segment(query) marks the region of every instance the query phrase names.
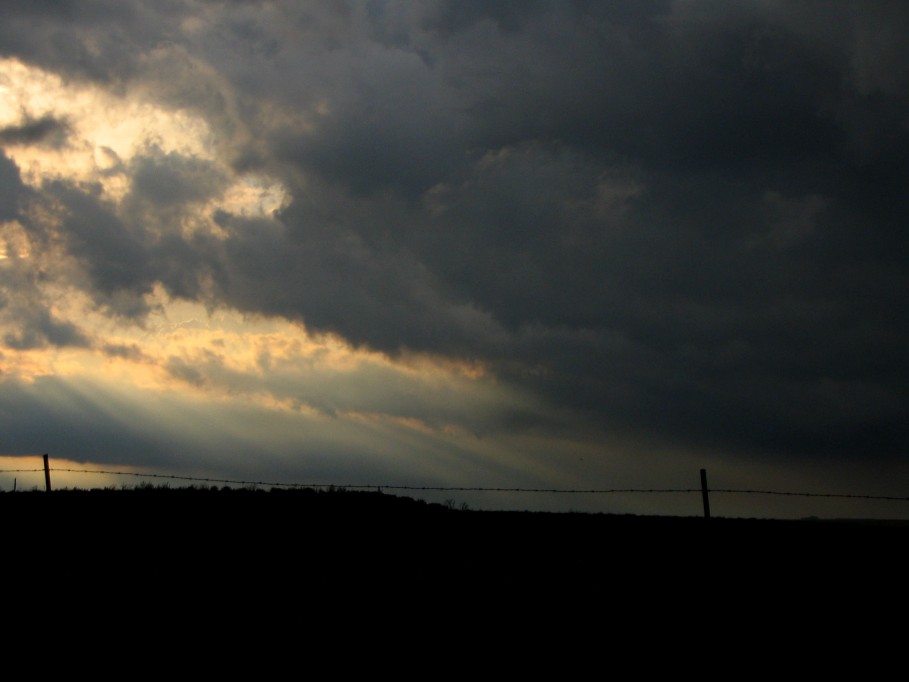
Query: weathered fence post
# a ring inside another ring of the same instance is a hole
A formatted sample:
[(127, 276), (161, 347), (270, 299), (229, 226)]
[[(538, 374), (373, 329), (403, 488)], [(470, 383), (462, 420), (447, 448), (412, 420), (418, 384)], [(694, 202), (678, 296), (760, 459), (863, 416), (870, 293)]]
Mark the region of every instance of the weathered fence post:
[(704, 518), (709, 520), (710, 516), (709, 499), (707, 480), (706, 469), (700, 469), (701, 488), (704, 513)]
[(50, 472), (48, 458), (48, 454), (44, 454), (43, 457), (46, 488), (46, 492), (51, 492), (51, 485)]

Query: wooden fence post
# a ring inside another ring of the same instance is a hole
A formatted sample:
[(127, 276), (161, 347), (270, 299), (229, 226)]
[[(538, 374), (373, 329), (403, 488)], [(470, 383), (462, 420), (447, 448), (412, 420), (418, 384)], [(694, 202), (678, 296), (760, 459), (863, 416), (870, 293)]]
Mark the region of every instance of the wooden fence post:
[(706, 469), (700, 469), (701, 489), (703, 502), (704, 516), (705, 520), (710, 518), (709, 500)]
[(46, 492), (51, 492), (51, 485), (50, 472), (48, 458), (48, 454), (44, 454), (43, 457), (46, 488)]

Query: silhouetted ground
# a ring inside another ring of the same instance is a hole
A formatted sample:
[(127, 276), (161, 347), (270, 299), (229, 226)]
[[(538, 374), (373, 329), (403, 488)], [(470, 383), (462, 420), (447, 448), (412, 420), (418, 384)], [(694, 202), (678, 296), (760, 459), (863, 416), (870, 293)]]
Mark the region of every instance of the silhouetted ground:
[(504, 665), (516, 660), (530, 672), (541, 660), (571, 669), (572, 661), (611, 658), (649, 667), (658, 653), (643, 654), (640, 645), (697, 642), (737, 641), (746, 648), (794, 645), (819, 634), (848, 636), (883, 623), (881, 613), (901, 613), (905, 602), (905, 549), (909, 524), (893, 522), (798, 521), (591, 514), (465, 511), (371, 491), (152, 489), (0, 493), (4, 587), (13, 612), (41, 614), (40, 638), (79, 635), (102, 646), (112, 638), (140, 650), (148, 644), (172, 657), (180, 649), (222, 660), (284, 661), (295, 653), (320, 657), (331, 647), (348, 649), (354, 662), (366, 651), (397, 658), (416, 641), (436, 665), (493, 659)]
[(524, 623), (542, 608), (548, 613), (547, 627), (554, 627), (553, 613), (626, 611), (639, 601), (649, 608), (691, 610), (806, 608), (809, 604), (867, 606), (903, 593), (907, 522), (800, 521), (593, 514), (471, 511), (376, 492), (141, 488), (113, 490), (0, 493), (7, 585), (52, 585), (59, 591), (153, 600), (151, 605), (184, 600), (209, 605), (218, 614), (234, 608), (302, 609), (327, 602), (384, 609), (431, 610), (433, 619), (452, 612), (463, 618), (498, 605), (511, 610), (498, 616)]
[(747, 620), (753, 636), (764, 627), (799, 638), (806, 626), (842, 628), (843, 613), (851, 612), (849, 626), (876, 619), (881, 606), (899, 611), (904, 604), (905, 549), (909, 524), (896, 522), (798, 521), (560, 513), (466, 511), (376, 492), (141, 488), (114, 490), (0, 493), (5, 586), (25, 604), (38, 604), (55, 619), (70, 618), (71, 626), (88, 613), (107, 615), (106, 628), (128, 639), (129, 627), (184, 641), (213, 632), (234, 642), (240, 636), (280, 642), (280, 653), (301, 646), (299, 623), (316, 624), (320, 640), (397, 641), (404, 635), (434, 641), (444, 656), (458, 655), (466, 640), (482, 636), (491, 648), (501, 635), (519, 633), (536, 643), (521, 656), (547, 655), (554, 641), (589, 656), (618, 625), (624, 638), (658, 641), (660, 631), (682, 638), (703, 628), (730, 635)]
[(301, 489), (141, 488), (129, 489), (33, 491), (0, 494), (0, 513), (15, 534), (74, 550), (83, 545), (103, 552), (109, 543), (123, 550), (167, 553), (170, 549), (199, 554), (232, 552), (269, 554), (303, 546), (307, 554), (331, 561), (332, 555), (407, 559), (414, 557), (457, 563), (481, 560), (488, 566), (592, 566), (603, 560), (614, 564), (616, 549), (635, 549), (640, 555), (659, 556), (672, 551), (688, 554), (784, 549), (797, 556), (813, 552), (888, 549), (891, 542), (900, 545), (909, 537), (909, 521), (785, 520), (646, 516), (576, 513), (510, 512), (458, 510), (420, 500), (375, 492)]

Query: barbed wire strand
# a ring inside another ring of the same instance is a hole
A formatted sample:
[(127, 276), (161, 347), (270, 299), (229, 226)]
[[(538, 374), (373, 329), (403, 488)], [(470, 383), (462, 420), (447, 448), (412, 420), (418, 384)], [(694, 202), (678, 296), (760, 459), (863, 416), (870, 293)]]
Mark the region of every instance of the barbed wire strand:
[[(355, 484), (297, 483), (256, 481), (175, 475), (107, 470), (92, 470), (52, 467), (48, 471), (85, 474), (129, 476), (144, 478), (151, 478), (251, 486), (307, 488), (363, 489), (450, 492), (491, 492), (567, 494), (683, 494), (704, 492), (699, 488), (658, 489), (654, 488), (574, 489), (546, 488), (425, 486), (399, 485)], [(708, 493), (749, 494), (807, 497), (842, 498), (887, 501), (909, 501), (909, 497), (837, 493), (797, 492), (756, 489), (742, 489), (717, 488), (708, 489)], [(33, 473), (44, 472), (43, 468), (37, 469), (18, 469), (0, 470), (0, 473), (27, 472)]]

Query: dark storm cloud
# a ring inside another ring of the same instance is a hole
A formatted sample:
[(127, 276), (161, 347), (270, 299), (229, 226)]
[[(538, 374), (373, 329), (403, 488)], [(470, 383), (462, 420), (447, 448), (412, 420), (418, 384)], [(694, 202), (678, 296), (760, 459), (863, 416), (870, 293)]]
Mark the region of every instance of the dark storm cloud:
[(10, 0), (4, 3), (4, 20), (0, 29), (0, 55), (14, 56), (52, 71), (81, 78), (115, 80), (135, 69), (145, 53), (167, 39), (183, 16), (181, 10), (188, 4), (182, 0), (162, 0), (153, 6), (132, 0), (37, 0)]
[(0, 145), (46, 145), (52, 147), (60, 147), (64, 144), (69, 133), (69, 126), (67, 122), (50, 116), (44, 116), (37, 119), (28, 119), (22, 124), (0, 128)]
[(122, 358), (137, 361), (142, 361), (145, 357), (140, 347), (135, 344), (103, 344), (100, 350), (105, 356), (116, 358)]
[[(424, 162), (407, 154), (394, 127), (369, 112), (408, 110), (391, 102), (395, 87), (379, 91), (390, 99), (365, 107), (369, 121), (339, 112), (346, 142), (332, 142), (333, 132), (295, 150), (302, 166), (330, 180), (344, 176), (359, 194), (398, 189), (402, 197), (423, 191), (432, 209), (383, 231), (383, 253), (408, 253), (428, 270), (427, 280), (451, 302), (468, 303), (510, 331), (510, 343), (475, 336), (450, 344), (500, 363), (503, 372), (589, 414), (608, 428), (635, 428), (723, 447), (782, 452), (901, 452), (905, 440), (907, 364), (899, 347), (908, 329), (896, 311), (906, 287), (905, 184), (909, 167), (905, 69), (889, 69), (906, 50), (890, 38), (877, 51), (867, 36), (907, 21), (896, 5), (864, 13), (856, 4), (829, 16), (808, 5), (778, 8), (757, 4), (657, 6), (652, 15), (611, 15), (598, 6), (539, 4), (517, 17), (506, 5), (440, 10), (443, 39), (420, 43), (428, 73), (445, 83), (433, 101), (459, 103), (439, 116), (430, 106), (407, 118), (420, 130), (436, 130), (436, 172), (418, 172)], [(432, 341), (391, 317), (388, 304), (367, 326), (366, 343), (427, 346)], [(360, 340), (364, 331), (339, 316), (323, 317), (313, 303), (300, 308), (311, 321)], [(304, 241), (313, 217), (293, 210), (281, 217)], [(376, 221), (345, 224), (368, 243), (376, 243)], [(413, 159), (413, 175), (389, 158)], [(366, 301), (377, 288), (362, 285), (359, 300)], [(381, 268), (393, 282), (400, 269)], [(401, 304), (407, 299), (390, 295), (380, 300)]]
[(172, 357), (167, 362), (165, 368), (170, 375), (193, 386), (200, 387), (205, 384), (205, 376), (198, 368), (191, 365), (179, 358)]
[(336, 331), (357, 345), (369, 346), (393, 353), (408, 348), (416, 350), (437, 349), (456, 354), (495, 333), (496, 324), (471, 307), (453, 303), (440, 297), (424, 267), (405, 251), (375, 245), (352, 230), (348, 223), (357, 213), (338, 204), (338, 212), (330, 218), (309, 215), (311, 208), (293, 205), (282, 214), (282, 220), (248, 219), (221, 214), (218, 222), (230, 233), (223, 246), (223, 261), (214, 273), (220, 297), (244, 311), (265, 313), (302, 321), (317, 331)]
[(10, 220), (18, 216), (20, 199), (25, 191), (18, 166), (0, 150), (0, 221)]
[(143, 315), (148, 311), (141, 297), (150, 291), (155, 278), (147, 257), (153, 243), (148, 227), (128, 225), (117, 215), (112, 206), (105, 204), (96, 193), (56, 181), (45, 189), (64, 209), (59, 228), (70, 253), (84, 269), (88, 277), (87, 288), (96, 294), (97, 301), (126, 316)]
[[(100, 80), (133, 77), (170, 104), (204, 112), (237, 146), (222, 153), (237, 169), (259, 169), (282, 180), (294, 201), (277, 215), (259, 220), (220, 212), (223, 240), (191, 239), (127, 220), (87, 196), (66, 198), (74, 213), (64, 229), (99, 293), (147, 291), (157, 281), (187, 297), (202, 297), (201, 272), (211, 276), (207, 295), (245, 311), (280, 315), (390, 353), (412, 350), (481, 358), (507, 379), (529, 387), (611, 431), (633, 430), (742, 452), (899, 454), (906, 444), (909, 372), (903, 348), (909, 329), (900, 308), (908, 286), (909, 146), (909, 12), (902, 3), (632, 2), (390, 2), (378, 3), (169, 3), (172, 14), (128, 2), (91, 22), (48, 4), (14, 5), (0, 37), (3, 52)], [(180, 207), (219, 190), (200, 181), (214, 169), (182, 167), (191, 193), (157, 161), (133, 166), (133, 201), (147, 208)], [(149, 71), (154, 61), (172, 65), (173, 85)], [(193, 31), (177, 30), (182, 20), (205, 7)]]
[(3, 336), (3, 343), (11, 349), (24, 350), (43, 348), (47, 346), (64, 347), (70, 346), (85, 347), (89, 346), (89, 340), (73, 323), (56, 320), (47, 309), (30, 307), (18, 311), (17, 318), (20, 328)]
[(220, 195), (225, 185), (224, 174), (206, 162), (174, 153), (164, 154), (156, 149), (136, 157), (125, 171), (131, 180), (131, 190), (119, 205), (103, 200), (97, 188), (56, 181), (45, 186), (44, 191), (61, 217), (57, 230), (86, 276), (85, 281), (73, 281), (87, 290), (99, 305), (117, 315), (141, 320), (150, 310), (144, 298), (159, 281), (174, 296), (190, 299), (199, 297), (201, 281), (210, 267), (217, 267), (218, 245), (205, 236), (187, 237), (182, 234), (182, 223), (187, 207)]
[(226, 186), (227, 179), (214, 165), (206, 161), (172, 152), (165, 154), (152, 149), (152, 153), (144, 154), (136, 159), (128, 170), (131, 180), (131, 189), (127, 204), (142, 203), (157, 209), (165, 208), (175, 205), (202, 202), (220, 195)]
[[(77, 325), (60, 317), (52, 311), (53, 304), (41, 290), (41, 283), (45, 278), (44, 274), (33, 266), (29, 258), (20, 253), (21, 244), (15, 239), (9, 241), (5, 233), (0, 235), (3, 257), (0, 261), (0, 321), (4, 322), (2, 341), (4, 346), (17, 350), (25, 350), (49, 347), (87, 347), (90, 341)], [(25, 219), (21, 211), (23, 205), (28, 204), (34, 197), (23, 185), (18, 167), (0, 152), (0, 221)]]

